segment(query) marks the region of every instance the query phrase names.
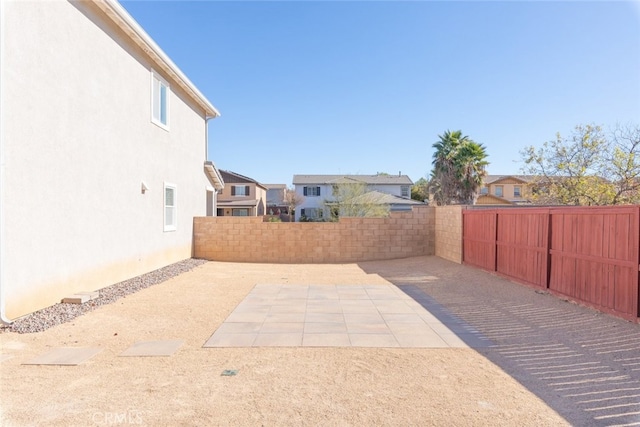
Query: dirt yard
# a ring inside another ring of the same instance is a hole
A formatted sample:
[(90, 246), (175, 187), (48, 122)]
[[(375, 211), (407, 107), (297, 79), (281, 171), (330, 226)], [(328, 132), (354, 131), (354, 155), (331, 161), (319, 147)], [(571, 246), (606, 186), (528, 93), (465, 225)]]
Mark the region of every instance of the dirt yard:
[[(1, 425), (6, 426), (81, 426), (94, 425), (209, 426), (222, 425), (255, 426), (299, 425), (348, 426), (379, 425), (494, 426), (559, 426), (568, 423), (535, 396), (473, 349), (287, 348), (202, 348), (203, 344), (256, 283), (294, 284), (390, 284), (378, 274), (367, 274), (355, 264), (335, 265), (276, 265), (209, 262), (191, 271), (102, 307), (72, 321), (35, 334), (0, 333), (1, 353), (12, 357), (0, 363)], [(53, 347), (100, 347), (102, 351), (86, 363), (76, 366), (40, 366), (21, 365)], [(135, 341), (184, 339), (182, 347), (171, 357), (117, 357)], [(403, 263), (416, 264), (416, 258), (378, 263), (376, 270), (402, 271)], [(236, 376), (220, 376), (227, 369), (237, 370)]]

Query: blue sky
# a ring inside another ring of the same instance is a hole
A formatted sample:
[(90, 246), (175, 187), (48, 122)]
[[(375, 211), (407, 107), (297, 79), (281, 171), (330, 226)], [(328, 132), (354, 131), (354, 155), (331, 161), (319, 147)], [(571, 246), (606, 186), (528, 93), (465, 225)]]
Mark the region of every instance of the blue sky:
[(490, 174), (519, 174), (522, 148), (554, 139), (557, 131), (566, 136), (578, 124), (596, 123), (610, 129), (617, 123), (640, 123), (640, 4), (636, 2), (555, 2), (315, 1), (232, 1), (121, 1), (123, 5), (140, 24), (222, 114), (209, 125), (209, 157), (218, 167), (252, 177), (261, 183), (291, 183), (294, 174), (365, 174), (402, 172), (415, 181), (430, 174), (434, 143), (445, 130), (459, 130), (487, 147)]

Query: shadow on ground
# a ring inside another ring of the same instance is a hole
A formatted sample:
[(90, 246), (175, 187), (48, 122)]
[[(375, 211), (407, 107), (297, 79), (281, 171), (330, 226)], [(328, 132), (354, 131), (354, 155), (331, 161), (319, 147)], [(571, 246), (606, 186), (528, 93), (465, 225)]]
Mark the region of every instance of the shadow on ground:
[(435, 257), (420, 257), (407, 260), (400, 268), (390, 262), (366, 262), (358, 265), (367, 273), (379, 275), (399, 287), (439, 318), (455, 319), (460, 326), (455, 332), (471, 347), (486, 357), (536, 395), (573, 425), (588, 426), (640, 426), (640, 326), (566, 301), (556, 297), (467, 266), (463, 266)]

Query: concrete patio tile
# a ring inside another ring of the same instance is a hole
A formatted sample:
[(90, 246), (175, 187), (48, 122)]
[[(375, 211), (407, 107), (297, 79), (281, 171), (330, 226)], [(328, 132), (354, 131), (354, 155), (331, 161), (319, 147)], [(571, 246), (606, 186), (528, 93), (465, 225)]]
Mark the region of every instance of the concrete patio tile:
[(339, 313), (306, 313), (305, 322), (316, 323), (344, 323), (345, 321), (343, 314)]
[(78, 365), (83, 363), (103, 350), (99, 348), (76, 347), (72, 348), (63, 347), (65, 348), (57, 348), (37, 357), (29, 362), (24, 363), (24, 365)]
[(219, 333), (217, 332), (211, 336), (203, 346), (203, 347), (207, 348), (212, 347), (251, 347), (255, 340), (258, 334), (256, 333), (240, 334), (242, 333), (235, 334)]
[(236, 307), (233, 311), (233, 313), (259, 313), (268, 314), (271, 308), (272, 304), (259, 304), (245, 303), (243, 302)]
[(351, 334), (391, 334), (391, 331), (385, 323), (346, 323), (347, 331)]
[(441, 337), (434, 333), (421, 333), (401, 334), (395, 333), (394, 335), (396, 339), (401, 347), (416, 348), (446, 348), (450, 347)]
[(441, 323), (439, 319), (434, 315), (425, 309), (424, 311), (420, 312), (421, 311), (417, 311), (417, 313), (427, 324), (440, 323)]
[(273, 313), (267, 314), (264, 322), (268, 323), (279, 322), (277, 323), (304, 322), (305, 320), (305, 312), (299, 312), (297, 313)]
[(430, 328), (423, 322), (418, 323), (398, 322), (389, 322), (388, 320), (387, 325), (390, 331), (395, 334), (402, 334), (421, 333), (428, 332), (437, 335), (437, 333)]
[(379, 347), (383, 348), (390, 347), (399, 347), (400, 345), (392, 334), (367, 334), (349, 333), (350, 342), (353, 347)]
[(262, 327), (262, 323), (254, 322), (225, 322), (220, 325), (216, 331), (216, 333), (226, 334), (243, 333), (241, 334), (252, 333), (258, 333)]
[(309, 347), (348, 347), (351, 345), (350, 342), (349, 335), (345, 333), (305, 333), (303, 336), (302, 346)]
[(271, 308), (270, 313), (302, 313), (306, 312), (307, 304), (307, 299), (292, 299), (290, 300), (278, 300)]
[(256, 284), (252, 290), (251, 292), (252, 294), (261, 293), (276, 293), (280, 291), (281, 288), (282, 290), (283, 285), (281, 284)]
[(469, 346), (459, 337), (454, 333), (452, 332), (450, 333), (438, 333), (438, 334), (442, 339), (442, 340), (446, 342), (449, 347), (458, 348), (468, 348)]
[(373, 324), (385, 324), (383, 317), (378, 313), (343, 313), (344, 320), (347, 324), (351, 323), (358, 324), (362, 323)]
[(120, 354), (121, 357), (145, 357), (168, 356), (172, 356), (185, 341), (180, 340), (161, 340), (157, 341), (143, 341), (137, 342)]
[(378, 315), (380, 314), (377, 308), (365, 305), (363, 306), (357, 306), (353, 306), (343, 307), (343, 313), (346, 314), (365, 314)]
[(347, 333), (347, 328), (345, 323), (331, 322), (319, 322), (315, 323), (311, 322), (305, 322), (304, 329), (305, 334), (340, 333)]
[(396, 300), (400, 299), (398, 295), (395, 293), (391, 291), (375, 290), (368, 290), (367, 292), (371, 300), (384, 300), (388, 301), (392, 300)]
[(306, 308), (306, 313), (342, 313), (343, 311), (341, 304), (338, 300), (318, 300), (314, 301), (309, 301)]
[(316, 291), (310, 290), (308, 296), (308, 300), (311, 301), (337, 300), (340, 298), (338, 293), (334, 290), (320, 291)]
[(242, 323), (246, 322), (255, 323), (263, 323), (266, 318), (267, 313), (262, 313), (242, 312), (238, 313), (232, 312), (227, 318), (224, 322)]
[(15, 356), (7, 354), (3, 354), (1, 355), (0, 356), (0, 363), (8, 360), (14, 357)]
[(301, 346), (303, 333), (260, 333), (256, 338), (252, 346), (255, 347), (268, 347), (272, 346), (276, 347), (280, 346), (293, 347)]
[(304, 328), (304, 322), (294, 323), (282, 323), (274, 322), (272, 323), (264, 323), (261, 328), (259, 334), (273, 334), (298, 333), (302, 333)]
[(422, 324), (424, 327), (427, 323), (421, 318), (419, 314), (413, 313), (381, 313), (381, 314), (386, 323), (392, 322), (403, 323), (413, 323)]
[(308, 291), (311, 286), (313, 286), (314, 285), (310, 285), (290, 284), (284, 284), (280, 286), (283, 291)]
[(436, 323), (427, 323), (436, 333), (441, 334), (451, 334), (455, 332), (449, 327), (452, 325), (448, 325), (438, 322)]
[(404, 301), (385, 301), (379, 300), (373, 302), (380, 313), (410, 314), (415, 313), (415, 310), (407, 305)]

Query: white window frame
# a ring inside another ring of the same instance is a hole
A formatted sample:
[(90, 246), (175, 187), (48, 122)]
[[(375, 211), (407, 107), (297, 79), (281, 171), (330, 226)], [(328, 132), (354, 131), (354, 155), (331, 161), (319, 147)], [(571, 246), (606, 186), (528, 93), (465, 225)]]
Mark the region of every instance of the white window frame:
[[(165, 182), (163, 188), (163, 218), (164, 230), (165, 232), (177, 230), (177, 189), (176, 185), (171, 183)], [(173, 206), (167, 205), (167, 200), (166, 196), (168, 188), (173, 190)], [(167, 209), (172, 207), (173, 211), (173, 224), (167, 224)]]
[(321, 193), (321, 191), (320, 186), (304, 186), (303, 189), (303, 195), (306, 191), (306, 193), (305, 197), (319, 197)]
[(521, 186), (514, 186), (514, 197), (522, 197), (522, 193)]
[(504, 186), (502, 185), (496, 185), (494, 189), (494, 195), (500, 197), (504, 197)]
[[(170, 103), (171, 93), (170, 84), (155, 71), (151, 68), (151, 122), (160, 127), (168, 131), (170, 128), (169, 124), (170, 122)], [(156, 117), (155, 107), (156, 105), (156, 98), (158, 98), (158, 104), (160, 108), (160, 94), (156, 88), (156, 82), (160, 85), (166, 87), (165, 108), (165, 124), (161, 120), (161, 108), (158, 112), (158, 117)]]
[(410, 186), (401, 186), (401, 197), (409, 198), (410, 196)]

